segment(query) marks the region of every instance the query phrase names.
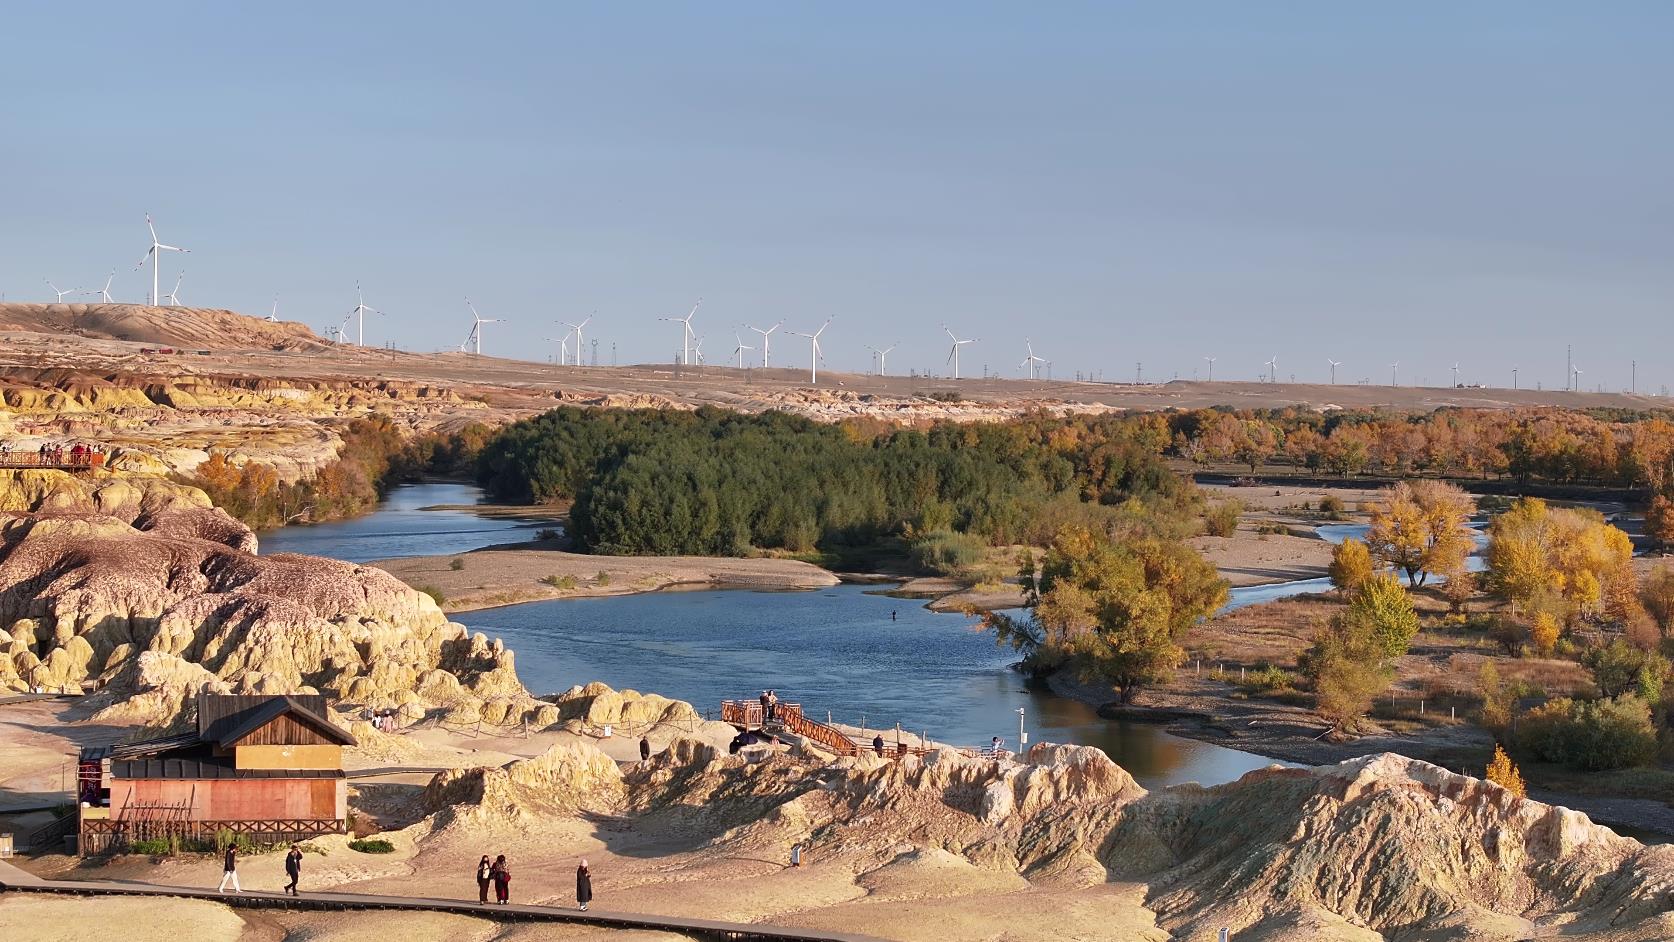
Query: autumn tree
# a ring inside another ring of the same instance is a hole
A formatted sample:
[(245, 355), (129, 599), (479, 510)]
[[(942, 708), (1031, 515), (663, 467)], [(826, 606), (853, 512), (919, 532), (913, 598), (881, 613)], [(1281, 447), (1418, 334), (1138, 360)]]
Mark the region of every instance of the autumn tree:
[(1645, 516), (1645, 530), (1647, 535), (1660, 548), (1666, 548), (1674, 544), (1674, 500), (1660, 493), (1653, 496), (1648, 506)]
[(1644, 580), (1640, 587), (1640, 601), (1656, 624), (1665, 643), (1674, 636), (1674, 567), (1664, 564), (1654, 569)]
[(1318, 713), (1332, 721), (1334, 729), (1354, 733), (1378, 694), (1387, 688), (1394, 676), (1392, 661), (1405, 653), (1420, 624), (1409, 597), (1393, 573), (1375, 573), (1360, 584), (1348, 606), (1316, 633), (1312, 647), (1300, 658), (1301, 671), (1312, 681)]
[(1497, 745), (1493, 758), (1487, 767), (1485, 775), (1486, 780), (1499, 785), (1519, 797), (1526, 797), (1526, 785), (1519, 771), (1501, 746)]
[(1373, 574), (1362, 583), (1352, 597), (1344, 616), (1365, 630), (1375, 643), (1380, 656), (1387, 661), (1406, 654), (1412, 639), (1419, 630), (1419, 620), (1410, 598), (1396, 577), (1386, 572)]
[(1551, 507), (1537, 498), (1522, 498), (1491, 524), (1488, 552), (1488, 583), (1491, 589), (1516, 603), (1533, 604), (1552, 598), (1564, 619), (1571, 622), (1582, 616), (1599, 615), (1625, 622), (1638, 611), (1639, 603), (1632, 561), (1632, 543), (1626, 533), (1606, 523), (1597, 511)]
[(1550, 610), (1540, 610), (1535, 613), (1529, 632), (1530, 642), (1537, 653), (1544, 657), (1552, 656), (1561, 632), (1561, 626), (1557, 617)]
[(1329, 575), (1334, 587), (1346, 594), (1354, 592), (1373, 575), (1373, 563), (1367, 543), (1357, 539), (1349, 538), (1340, 542), (1334, 550), (1329, 569)]
[(1445, 482), (1427, 481), (1401, 482), (1385, 491), (1383, 501), (1374, 511), (1366, 539), (1373, 555), (1406, 574), (1410, 585), (1421, 586), (1431, 574), (1459, 570), (1473, 547), (1473, 534), (1467, 525), (1475, 503), (1461, 488)]
[(1073, 669), (1085, 679), (1114, 684), (1123, 702), (1130, 702), (1142, 687), (1166, 681), (1185, 656), (1179, 641), (1191, 626), (1224, 604), (1228, 585), (1198, 553), (1181, 543), (1153, 538), (1117, 540), (1074, 526), (1061, 532), (1036, 566), (1032, 558), (1022, 576), (1028, 617), (991, 616), (987, 621), (1003, 641), (1024, 653), (1032, 670)]

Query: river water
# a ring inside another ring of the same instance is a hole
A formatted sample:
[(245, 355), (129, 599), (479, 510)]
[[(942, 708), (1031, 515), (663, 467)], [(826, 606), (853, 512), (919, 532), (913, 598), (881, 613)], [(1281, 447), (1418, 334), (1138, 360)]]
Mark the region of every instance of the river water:
[[(458, 622), (502, 639), (515, 654), (518, 673), (530, 690), (545, 694), (594, 680), (659, 693), (714, 710), (722, 699), (751, 697), (770, 686), (814, 715), (876, 729), (897, 723), (955, 745), (980, 746), (1001, 735), (1009, 749), (1017, 745), (1020, 712), (1029, 740), (1099, 746), (1148, 789), (1188, 781), (1215, 785), (1274, 762), (1266, 758), (1169, 734), (1154, 725), (1103, 720), (1091, 706), (1044, 692), (1009, 667), (1018, 657), (964, 615), (932, 612), (921, 602), (888, 597), (875, 588), (846, 585), (803, 593), (736, 590), (674, 591), (605, 598), (537, 602), (458, 614)], [(360, 562), (411, 555), (442, 555), (529, 538), (537, 524), (486, 519), (465, 511), (423, 511), (422, 506), (475, 504), (482, 499), (478, 489), (458, 484), (426, 484), (400, 488), (373, 514), (340, 523), (288, 528), (262, 535), (262, 552), (303, 552)], [(1233, 589), (1228, 608), (1329, 588), (1327, 579)], [(1330, 527), (1334, 541), (1363, 532), (1362, 527)]]

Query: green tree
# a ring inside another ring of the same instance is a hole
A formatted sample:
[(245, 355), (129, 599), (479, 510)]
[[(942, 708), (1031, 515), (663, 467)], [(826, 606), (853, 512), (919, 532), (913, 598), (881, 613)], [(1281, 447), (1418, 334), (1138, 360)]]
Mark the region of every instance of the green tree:
[(1614, 698), (1583, 702), (1560, 697), (1528, 712), (1520, 719), (1518, 739), (1521, 746), (1544, 760), (1563, 764), (1586, 771), (1602, 771), (1646, 764), (1655, 756), (1658, 746), (1657, 734), (1648, 705), (1636, 695), (1628, 694)]
[(1376, 574), (1364, 581), (1351, 599), (1344, 617), (1365, 629), (1382, 659), (1389, 660), (1405, 655), (1420, 626), (1410, 597), (1394, 575), (1386, 572)]

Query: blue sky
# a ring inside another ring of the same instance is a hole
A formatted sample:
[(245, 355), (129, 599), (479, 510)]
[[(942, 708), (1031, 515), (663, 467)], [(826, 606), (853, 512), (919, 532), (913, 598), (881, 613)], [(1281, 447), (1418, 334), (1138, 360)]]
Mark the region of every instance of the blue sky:
[[(865, 369), (868, 344), (901, 343), (889, 366), (945, 369), (944, 322), (982, 341), (962, 353), (965, 371), (1017, 371), (1026, 335), (1061, 377), (1097, 369), (1107, 378), (1190, 376), (1215, 354), (1217, 378), (1253, 378), (1276, 353), (1281, 378), (1323, 380), (1327, 356), (1346, 362), (1339, 379), (1385, 382), (1396, 359), (1404, 381), (1444, 382), (1456, 358), (1464, 381), (1563, 385), (1564, 344), (1573, 342), (1585, 385), (1625, 386), (1636, 357), (1641, 391), (1674, 384), (1674, 55), (1674, 6), (1665, 3), (1205, 4), (32, 4), (7, 7), (0, 67), (0, 288), (8, 299), (42, 299), (47, 278), (96, 288), (114, 266), (119, 300), (143, 297), (144, 212), (156, 215), (162, 239), (194, 250), (167, 260), (164, 291), (183, 267), (182, 302), (265, 314), (277, 293), (282, 315), (322, 329), (353, 306), (356, 279), (388, 317), (368, 324), (368, 340), (423, 351), (458, 345), (470, 325), (463, 298), (509, 323), (490, 327), (485, 352), (545, 358), (554, 321), (598, 313), (590, 333), (625, 362), (670, 359), (679, 333), (655, 319), (706, 301), (694, 323), (718, 363), (742, 322), (808, 329), (835, 317), (825, 339), (829, 368)], [(806, 363), (806, 349), (776, 343), (775, 362)]]

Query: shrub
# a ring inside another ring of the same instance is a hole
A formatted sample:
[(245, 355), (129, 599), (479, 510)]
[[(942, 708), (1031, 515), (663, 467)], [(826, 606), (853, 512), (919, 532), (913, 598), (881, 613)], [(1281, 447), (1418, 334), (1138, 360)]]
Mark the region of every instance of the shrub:
[(434, 585), (423, 585), (416, 587), (418, 591), (428, 596), (440, 607), (446, 605), (447, 597), (443, 591)]
[(1350, 619), (1362, 621), (1385, 659), (1392, 659), (1404, 655), (1419, 629), (1419, 621), (1410, 598), (1397, 577), (1390, 572), (1375, 574), (1362, 583), (1351, 600), (1345, 616)]
[(1334, 549), (1329, 569), (1329, 575), (1334, 586), (1345, 593), (1351, 593), (1359, 589), (1362, 584), (1372, 576), (1373, 566), (1368, 545), (1361, 540), (1349, 538), (1345, 540)]
[(1556, 648), (1560, 631), (1560, 625), (1556, 616), (1549, 611), (1540, 611), (1536, 615), (1530, 629), (1530, 640), (1536, 651), (1543, 656), (1551, 656)]
[(1501, 786), (1519, 797), (1526, 797), (1526, 786), (1519, 771), (1501, 746), (1496, 745), (1494, 757), (1485, 770), (1485, 779)]
[(395, 848), (391, 842), (385, 839), (377, 838), (351, 840), (348, 845), (350, 849), (363, 853), (374, 854), (385, 854), (394, 852)]
[(1483, 701), (1478, 718), (1481, 725), (1489, 730), (1498, 731), (1510, 726), (1513, 695), (1502, 682), (1493, 661), (1489, 660), (1484, 662), (1478, 673), (1478, 685)]
[(1232, 537), (1236, 531), (1243, 506), (1240, 501), (1230, 499), (1221, 501), (1209, 507), (1204, 516), (1204, 526), (1206, 534), (1217, 537)]
[(1525, 714), (1520, 723), (1519, 745), (1542, 759), (1586, 771), (1604, 771), (1646, 764), (1655, 756), (1658, 748), (1657, 734), (1648, 705), (1636, 695), (1629, 694), (1611, 699), (1581, 702), (1565, 698), (1555, 699)]
[(980, 563), (985, 555), (986, 546), (982, 540), (972, 535), (943, 530), (926, 534), (912, 543), (911, 550), (914, 561), (923, 570), (945, 575), (957, 574)]
[(167, 838), (150, 838), (131, 841), (128, 846), (130, 853), (151, 856), (164, 856), (173, 853), (173, 843)]
[(1341, 498), (1334, 495), (1327, 495), (1319, 501), (1319, 511), (1329, 520), (1340, 520), (1345, 518), (1345, 505)]
[(535, 541), (550, 541), (558, 539), (559, 531), (551, 528), (544, 528), (536, 531), (534, 538)]
[(1581, 661), (1592, 673), (1595, 685), (1601, 696), (1611, 697), (1630, 692), (1637, 692), (1642, 695), (1653, 692), (1657, 695), (1646, 699), (1648, 703), (1660, 701), (1662, 682), (1670, 672), (1669, 661), (1656, 654), (1643, 651), (1618, 638), (1607, 644), (1588, 650)]
[(565, 574), (567, 575), (551, 575), (546, 577), (541, 580), (542, 583), (562, 591), (574, 591), (577, 587), (577, 581), (574, 576)]
[(465, 567), (464, 559), (456, 557), (451, 560), (450, 565), (450, 569), (454, 571), (462, 571)]
[(595, 584), (601, 587), (608, 587), (611, 583), (611, 577), (608, 571), (600, 570), (595, 577)]

